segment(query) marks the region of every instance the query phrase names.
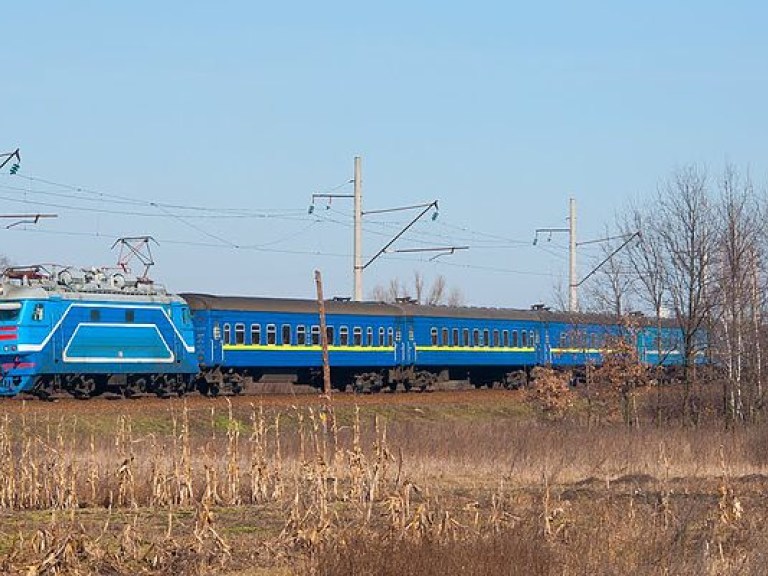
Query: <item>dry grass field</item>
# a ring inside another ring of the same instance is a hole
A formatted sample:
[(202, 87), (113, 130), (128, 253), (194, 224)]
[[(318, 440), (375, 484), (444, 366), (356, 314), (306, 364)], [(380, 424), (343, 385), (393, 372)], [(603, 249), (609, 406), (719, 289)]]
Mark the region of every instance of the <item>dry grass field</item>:
[(450, 393), (337, 396), (328, 402), (311, 395), (126, 401), (0, 402), (0, 572), (12, 574), (207, 574), (272, 575), (295, 574), (433, 574), (608, 575), (633, 574), (764, 575), (768, 552), (768, 423), (725, 429), (714, 410), (695, 427), (683, 427), (673, 413), (674, 392), (662, 412), (656, 393), (638, 396), (639, 420), (630, 428), (614, 410), (604, 408), (598, 423), (579, 400), (556, 421), (538, 410), (525, 392), (483, 390)]

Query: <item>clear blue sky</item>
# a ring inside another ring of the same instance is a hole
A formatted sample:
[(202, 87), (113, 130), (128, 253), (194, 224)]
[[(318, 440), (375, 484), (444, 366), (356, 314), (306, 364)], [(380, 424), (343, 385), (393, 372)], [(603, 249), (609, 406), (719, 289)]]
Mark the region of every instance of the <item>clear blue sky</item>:
[[(471, 250), (431, 262), (428, 255), (389, 254), (366, 269), (364, 293), (396, 276), (409, 281), (416, 269), (430, 279), (441, 273), (471, 304), (525, 307), (536, 301), (552, 301), (552, 285), (566, 274), (565, 236), (533, 248), (534, 228), (566, 225), (567, 197), (577, 198), (581, 240), (599, 237), (630, 198), (649, 202), (659, 182), (680, 164), (700, 161), (716, 173), (727, 160), (749, 170), (759, 185), (768, 181), (768, 34), (768, 8), (760, 2), (469, 2), (270, 2), (6, 2), (0, 9), (0, 153), (20, 146), (23, 156), (21, 175), (99, 191), (100, 197), (30, 179), (0, 174), (0, 212), (58, 212), (58, 220), (0, 231), (3, 252), (18, 264), (42, 261), (82, 265), (110, 264), (117, 256), (108, 250), (117, 236), (151, 234), (157, 238), (155, 277), (177, 291), (299, 296), (314, 295), (313, 269), (322, 269), (328, 295), (351, 294), (352, 201), (340, 200), (310, 216), (306, 210), (311, 193), (327, 190), (350, 179), (354, 154), (363, 156), (364, 208), (375, 209), (440, 199), (440, 219), (421, 223), (396, 246), (403, 248), (467, 243)], [(369, 257), (408, 221), (403, 215), (367, 219), (363, 249)], [(150, 206), (148, 202), (216, 208), (212, 213)], [(243, 210), (247, 218), (222, 218), (225, 207)], [(579, 266), (584, 274), (596, 255), (586, 251)], [(134, 199), (134, 204), (119, 203), (106, 194)]]

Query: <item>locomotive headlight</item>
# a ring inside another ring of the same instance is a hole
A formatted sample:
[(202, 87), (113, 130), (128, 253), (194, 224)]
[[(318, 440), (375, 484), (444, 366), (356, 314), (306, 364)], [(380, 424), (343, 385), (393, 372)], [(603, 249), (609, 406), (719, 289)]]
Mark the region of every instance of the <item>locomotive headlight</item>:
[(11, 349), (12, 351), (16, 351), (17, 350), (17, 346), (15, 345), (11, 345)]

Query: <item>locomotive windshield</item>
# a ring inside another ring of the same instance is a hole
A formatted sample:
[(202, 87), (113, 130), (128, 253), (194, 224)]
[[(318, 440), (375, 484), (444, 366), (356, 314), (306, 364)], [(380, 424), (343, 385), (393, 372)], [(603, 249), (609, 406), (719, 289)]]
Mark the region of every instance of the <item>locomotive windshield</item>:
[(4, 322), (15, 321), (18, 319), (20, 310), (21, 308), (21, 304), (17, 302), (8, 302), (4, 303), (0, 303), (0, 322)]

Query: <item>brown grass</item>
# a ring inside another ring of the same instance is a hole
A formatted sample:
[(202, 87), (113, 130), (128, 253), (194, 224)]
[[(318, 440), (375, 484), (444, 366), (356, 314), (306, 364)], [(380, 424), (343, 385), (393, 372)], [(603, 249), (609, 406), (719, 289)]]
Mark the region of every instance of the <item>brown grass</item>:
[(651, 394), (631, 427), (620, 424), (621, 415), (595, 427), (576, 402), (558, 421), (538, 417), (520, 393), (481, 392), (446, 396), (394, 395), (354, 404), (345, 399), (328, 406), (314, 399), (292, 399), (295, 405), (234, 399), (125, 403), (4, 404), (0, 420), (0, 572), (24, 574), (193, 574), (197, 573), (426, 574), (763, 574), (768, 540), (764, 495), (768, 489), (768, 424), (757, 424), (727, 430), (713, 417), (694, 429), (655, 420), (657, 398)]

